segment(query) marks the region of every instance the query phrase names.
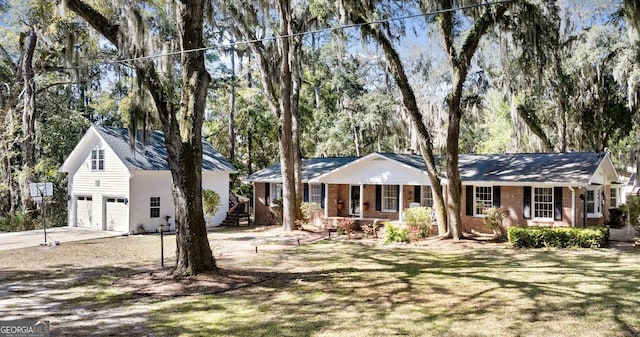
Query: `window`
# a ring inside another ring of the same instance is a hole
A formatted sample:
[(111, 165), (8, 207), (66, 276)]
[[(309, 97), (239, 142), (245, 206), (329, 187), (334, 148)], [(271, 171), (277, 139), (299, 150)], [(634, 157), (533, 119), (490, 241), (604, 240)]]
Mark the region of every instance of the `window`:
[(493, 188), (490, 186), (475, 186), (475, 203), (474, 201), (475, 208), (475, 215), (484, 215), (489, 208), (493, 207), (493, 193), (492, 195)]
[(382, 185), (382, 211), (392, 212), (396, 212), (398, 208), (398, 185)]
[(159, 218), (160, 216), (160, 197), (151, 197), (150, 200), (150, 217), (153, 218)]
[(553, 188), (545, 188), (535, 187), (533, 190), (533, 215), (534, 219), (554, 219)]
[(589, 188), (586, 193), (586, 207), (588, 215), (601, 215), (600, 202), (600, 188)]
[(91, 160), (91, 169), (95, 171), (103, 171), (104, 169), (104, 150), (102, 149), (94, 149), (93, 151), (92, 149)]
[(278, 199), (282, 199), (283, 193), (282, 188), (282, 184), (280, 183), (271, 183), (270, 190), (270, 199), (272, 206), (274, 201)]
[(434, 202), (433, 201), (433, 197), (432, 190), (431, 186), (423, 186), (425, 185), (421, 186), (421, 192), (420, 205), (426, 207), (433, 207)]
[(613, 187), (610, 190), (610, 207), (616, 207), (618, 206), (617, 195), (618, 189)]
[(320, 204), (322, 204), (322, 185), (320, 184), (309, 184), (309, 202), (314, 202)]

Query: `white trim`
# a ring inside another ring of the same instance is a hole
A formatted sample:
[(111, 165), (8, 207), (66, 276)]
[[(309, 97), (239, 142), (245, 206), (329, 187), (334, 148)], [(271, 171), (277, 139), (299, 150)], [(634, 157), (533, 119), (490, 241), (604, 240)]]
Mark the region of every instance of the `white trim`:
[[(381, 212), (390, 213), (397, 213), (395, 212), (401, 213), (400, 210), (399, 206), (400, 206), (399, 202), (400, 202), (399, 198), (400, 186), (403, 186), (401, 185), (393, 184), (389, 184), (387, 185), (381, 185)], [(398, 186), (398, 192), (395, 197), (396, 207), (398, 207), (398, 209), (387, 209), (385, 203), (385, 198), (387, 199), (391, 199), (394, 197), (386, 197), (385, 194), (385, 189), (389, 188), (394, 187), (393, 191), (395, 192), (396, 190), (395, 186)]]
[[(362, 184), (350, 184), (349, 187), (349, 195), (348, 210), (348, 214), (351, 215), (359, 215), (359, 217), (362, 217), (362, 201), (363, 197), (362, 192)], [(354, 209), (352, 191), (354, 187), (359, 187), (360, 193), (361, 193), (359, 197), (358, 203), (359, 207), (357, 211), (354, 211)]]
[[(474, 185), (473, 188), (473, 216), (476, 217), (482, 218), (486, 215), (482, 213), (477, 213), (477, 207), (476, 207), (480, 201), (476, 200), (477, 193), (476, 189), (479, 188), (489, 188), (490, 195), (491, 197), (489, 201), (491, 206), (489, 208), (493, 207), (493, 197), (494, 199), (493, 190), (493, 186), (483, 185)], [(486, 204), (487, 200), (483, 200), (481, 201), (486, 207)]]
[(531, 186), (544, 187), (584, 187), (588, 186), (588, 183), (568, 182), (526, 182), (492, 181), (466, 181), (462, 180), (462, 185), (485, 186), (498, 186), (521, 187)]
[[(601, 196), (602, 190), (601, 185), (593, 186), (588, 186), (585, 195), (585, 209), (587, 213), (587, 218), (599, 218), (603, 216), (602, 209)], [(588, 197), (589, 191), (593, 191), (594, 198), (593, 203), (594, 208), (594, 212), (588, 212), (588, 205), (591, 201), (588, 201)]]
[[(531, 220), (536, 221), (548, 221), (552, 222), (556, 220), (554, 218), (555, 206), (555, 191), (553, 187), (545, 186), (531, 186)], [(535, 217), (536, 212), (535, 189), (538, 188), (551, 189), (551, 217)]]
[(571, 202), (572, 200), (571, 207), (572, 211), (571, 222), (571, 227), (575, 227), (576, 214), (575, 201), (575, 189), (571, 186), (568, 187), (572, 193)]
[[(401, 166), (418, 172), (428, 179), (428, 176), (426, 171), (417, 168), (385, 156), (379, 153), (374, 152), (345, 164), (325, 173), (314, 178), (309, 180), (309, 182), (327, 183), (336, 184), (347, 184), (356, 185), (364, 183), (367, 184), (372, 184), (368, 183), (359, 181), (342, 182), (342, 183), (330, 181), (325, 180), (326, 177), (332, 174), (358, 164), (361, 162), (367, 161), (378, 158), (386, 160), (397, 164)], [(396, 185), (401, 185), (404, 183), (399, 183)]]

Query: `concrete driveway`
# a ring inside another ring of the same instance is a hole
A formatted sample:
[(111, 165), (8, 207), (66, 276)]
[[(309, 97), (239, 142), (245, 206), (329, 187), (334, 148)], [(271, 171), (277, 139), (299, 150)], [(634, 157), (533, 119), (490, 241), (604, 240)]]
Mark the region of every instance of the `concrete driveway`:
[[(124, 235), (120, 232), (95, 230), (73, 227), (56, 227), (47, 229), (47, 242), (52, 242), (57, 241), (61, 244), (68, 242), (87, 240), (108, 237), (114, 237)], [(19, 248), (39, 246), (44, 240), (44, 234), (42, 229), (35, 230), (5, 233), (0, 233), (0, 250), (6, 250)]]

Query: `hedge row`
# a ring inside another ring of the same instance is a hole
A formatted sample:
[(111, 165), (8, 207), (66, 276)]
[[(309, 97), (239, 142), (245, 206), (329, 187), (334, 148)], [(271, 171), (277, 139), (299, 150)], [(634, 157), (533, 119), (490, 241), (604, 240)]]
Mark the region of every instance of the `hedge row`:
[(525, 248), (558, 247), (556, 248), (577, 247), (583, 248), (602, 247), (608, 247), (609, 234), (608, 227), (602, 226), (595, 226), (586, 228), (553, 228), (531, 227), (510, 227), (508, 231), (508, 240), (514, 247)]

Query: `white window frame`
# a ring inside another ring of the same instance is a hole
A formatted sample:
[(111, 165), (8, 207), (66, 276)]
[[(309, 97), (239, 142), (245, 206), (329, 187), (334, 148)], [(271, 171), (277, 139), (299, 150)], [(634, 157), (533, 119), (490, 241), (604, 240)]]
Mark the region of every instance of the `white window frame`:
[(98, 148), (96, 148), (91, 151), (91, 170), (94, 171), (104, 171), (105, 164), (104, 155), (104, 149)]
[(309, 193), (308, 197), (308, 201), (318, 203), (320, 206), (322, 203), (322, 185), (320, 184), (310, 184), (312, 183), (308, 184), (308, 193)]
[(274, 200), (283, 198), (283, 190), (282, 183), (270, 183), (270, 204), (273, 205)]
[[(554, 187), (534, 186), (531, 189), (531, 202), (532, 220), (543, 220), (554, 221), (554, 215), (555, 208), (554, 200), (555, 202)], [(550, 195), (551, 201), (543, 200), (537, 200), (536, 198), (538, 190), (543, 191), (550, 191), (549, 195), (541, 195), (541, 197), (548, 196)], [(547, 212), (550, 216), (538, 216), (538, 212)], [(538, 209), (538, 207), (543, 205), (547, 205), (551, 207), (548, 209)]]
[[(479, 186), (474, 186), (473, 204), (474, 206), (473, 208), (474, 216), (479, 217), (484, 217), (484, 211), (492, 207), (493, 207), (493, 186), (485, 186), (481, 185)], [(484, 195), (488, 195), (490, 199), (486, 199), (480, 200), (478, 197), (478, 189), (488, 189), (488, 194), (485, 192), (481, 193)]]
[[(160, 212), (161, 198), (159, 197), (150, 197), (150, 214), (149, 212), (150, 218), (160, 218)], [(157, 210), (157, 216), (152, 214), (153, 210)]]
[[(601, 195), (602, 191), (599, 186), (588, 186), (585, 194), (585, 198), (587, 217), (590, 218), (597, 218), (602, 217), (602, 212)], [(593, 211), (589, 212), (589, 205), (593, 203)], [(589, 195), (592, 193), (593, 197), (591, 199)]]
[(398, 185), (382, 185), (381, 194), (382, 212), (398, 212), (398, 197), (397, 193), (398, 189)]
[(432, 187), (429, 185), (423, 185), (421, 186), (420, 205), (424, 207), (429, 207), (433, 208), (434, 204), (433, 193)]
[(611, 208), (615, 208), (618, 207), (618, 199), (619, 191), (617, 187), (611, 187), (610, 190), (610, 197), (609, 195), (610, 201), (610, 206)]

